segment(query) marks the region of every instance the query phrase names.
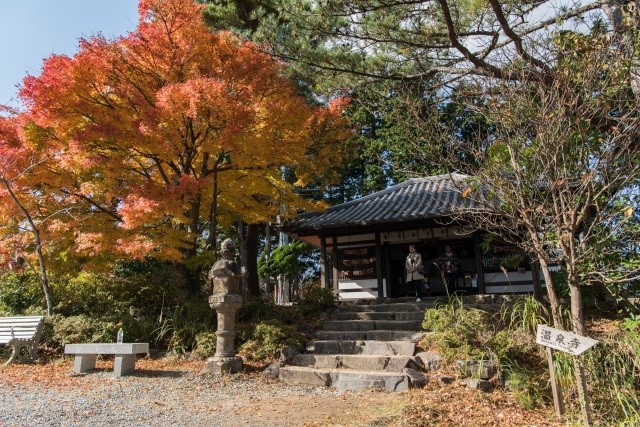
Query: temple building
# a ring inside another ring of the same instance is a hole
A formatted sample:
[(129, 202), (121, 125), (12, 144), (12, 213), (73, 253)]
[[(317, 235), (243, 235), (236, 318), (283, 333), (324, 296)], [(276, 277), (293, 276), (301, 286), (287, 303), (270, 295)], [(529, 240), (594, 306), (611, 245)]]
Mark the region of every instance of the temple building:
[(469, 177), (461, 174), (446, 174), (409, 180), (361, 198), (331, 207), (321, 212), (301, 214), (284, 226), (284, 231), (317, 247), (321, 250), (321, 278), (323, 286), (334, 289), (341, 300), (376, 298), (394, 298), (413, 295), (406, 282), (405, 258), (411, 243), (422, 256), (431, 295), (445, 295), (445, 288), (438, 261), (443, 256), (445, 245), (450, 245), (457, 257), (459, 266), (455, 288), (456, 292), (470, 294), (533, 293), (540, 296), (542, 277), (536, 262), (529, 259), (528, 255), (515, 246), (485, 239), (486, 233), (481, 230), (473, 230), (454, 220), (460, 214), (452, 215), (461, 209), (474, 207), (471, 200), (462, 196), (455, 183)]

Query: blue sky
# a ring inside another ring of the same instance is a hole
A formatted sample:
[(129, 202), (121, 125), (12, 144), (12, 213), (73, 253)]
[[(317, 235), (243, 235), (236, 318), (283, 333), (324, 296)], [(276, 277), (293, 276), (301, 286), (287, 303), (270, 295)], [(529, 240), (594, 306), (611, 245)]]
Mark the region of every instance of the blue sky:
[(137, 0), (1, 0), (0, 5), (0, 104), (19, 106), (16, 100), (17, 86), (27, 74), (39, 75), (43, 59), (53, 53), (71, 55), (76, 52), (79, 38), (99, 33), (109, 38), (125, 34), (134, 29), (137, 23)]

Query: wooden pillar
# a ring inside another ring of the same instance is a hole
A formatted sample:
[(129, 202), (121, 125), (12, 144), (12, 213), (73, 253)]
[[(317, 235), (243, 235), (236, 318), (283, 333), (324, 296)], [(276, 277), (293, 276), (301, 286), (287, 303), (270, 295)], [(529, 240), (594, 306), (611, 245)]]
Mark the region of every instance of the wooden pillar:
[(482, 261), (480, 242), (480, 236), (478, 231), (473, 232), (473, 242), (475, 258), (476, 276), (478, 291), (479, 294), (486, 294), (485, 284), (484, 271)]
[(338, 258), (338, 254), (337, 237), (333, 235), (332, 240), (332, 274), (334, 294), (337, 294), (339, 291), (339, 277)]
[(532, 277), (534, 293), (534, 298), (539, 301), (542, 301), (542, 293), (540, 276), (539, 272), (540, 268), (540, 264), (536, 259), (531, 263), (532, 273)]
[(384, 294), (384, 283), (382, 265), (382, 252), (380, 234), (379, 232), (375, 232), (375, 246), (376, 268), (377, 288), (378, 294), (378, 298), (382, 298)]
[(389, 247), (389, 243), (385, 242), (383, 246), (383, 250), (384, 264), (384, 275), (386, 284), (385, 285), (386, 289), (386, 293), (384, 293), (388, 298), (392, 297), (391, 290), (392, 290), (391, 275), (390, 258)]
[(326, 240), (326, 236), (320, 236), (321, 246), (321, 261), (320, 266), (321, 282), (321, 286), (326, 289), (330, 288), (330, 279), (327, 273), (327, 255)]

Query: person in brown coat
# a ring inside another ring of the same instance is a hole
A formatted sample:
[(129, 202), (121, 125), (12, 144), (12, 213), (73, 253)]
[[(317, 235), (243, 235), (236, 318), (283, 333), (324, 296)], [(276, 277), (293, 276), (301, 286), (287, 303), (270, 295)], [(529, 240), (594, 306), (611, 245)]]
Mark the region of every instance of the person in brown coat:
[(409, 245), (409, 253), (406, 258), (406, 269), (407, 273), (406, 277), (406, 281), (415, 292), (417, 298), (417, 302), (421, 301), (422, 295), (422, 289), (424, 277), (424, 274), (420, 273), (422, 265), (422, 259), (420, 253), (417, 252), (414, 245)]

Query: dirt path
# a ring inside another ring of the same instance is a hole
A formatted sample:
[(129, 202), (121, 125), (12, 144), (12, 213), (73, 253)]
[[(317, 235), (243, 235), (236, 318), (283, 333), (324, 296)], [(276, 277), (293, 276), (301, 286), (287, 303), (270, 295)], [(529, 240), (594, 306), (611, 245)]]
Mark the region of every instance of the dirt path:
[[(337, 425), (352, 426), (380, 416), (380, 411), (370, 410), (391, 397), (385, 393), (377, 392), (342, 393), (326, 388), (287, 385), (275, 380), (268, 380), (258, 372), (224, 377), (214, 377), (200, 374), (203, 362), (139, 360), (135, 375), (114, 379), (111, 374), (111, 362), (99, 362), (97, 370), (84, 375), (72, 375), (72, 360), (35, 365), (15, 365), (0, 369), (0, 426), (64, 425), (85, 426), (199, 426), (203, 425), (218, 426), (278, 426), (299, 425), (318, 426)], [(393, 395), (390, 400), (401, 399), (399, 395)]]
[(467, 426), (472, 427), (509, 426), (555, 427), (565, 425), (556, 419), (551, 408), (527, 411), (516, 404), (512, 395), (501, 390), (485, 393), (467, 388), (460, 380), (443, 387), (434, 376), (425, 389), (393, 394), (375, 391), (341, 393), (329, 388), (287, 385), (277, 380), (266, 379), (259, 371), (231, 376), (217, 377), (200, 374), (204, 362), (144, 359), (137, 362), (135, 375), (113, 379), (111, 372), (112, 362), (98, 362), (98, 369), (85, 375), (72, 375), (72, 360), (59, 360), (43, 364), (0, 367), (0, 426), (47, 426), (62, 425), (96, 427), (143, 426), (166, 427), (185, 426), (259, 426), (263, 427), (298, 426)]

